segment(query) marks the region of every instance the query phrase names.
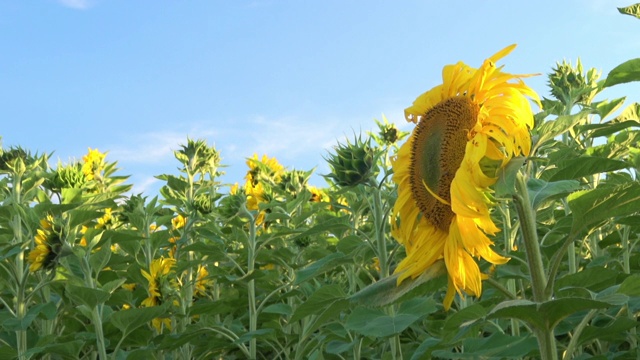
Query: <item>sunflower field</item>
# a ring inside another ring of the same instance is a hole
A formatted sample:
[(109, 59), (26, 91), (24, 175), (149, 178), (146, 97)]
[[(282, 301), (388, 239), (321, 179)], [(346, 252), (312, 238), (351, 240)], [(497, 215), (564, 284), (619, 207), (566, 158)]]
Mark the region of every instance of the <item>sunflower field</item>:
[[(640, 58), (624, 62), (607, 73), (564, 61), (553, 66), (548, 75), (548, 99), (526, 85), (529, 74), (511, 74), (504, 70), (512, 44), (472, 67), (462, 62), (443, 67), (442, 82), (407, 104), (405, 119), (414, 124), (407, 133), (385, 119), (375, 122), (377, 128), (339, 143), (324, 156), (332, 172), (324, 175), (326, 187), (310, 186), (311, 171), (290, 169), (267, 155), (248, 157), (244, 183), (221, 184), (223, 154), (203, 140), (189, 139), (174, 153), (179, 172), (156, 176), (163, 184), (156, 197), (132, 193), (128, 178), (118, 173), (117, 164), (97, 149), (90, 149), (81, 161), (51, 165), (47, 154), (34, 154), (20, 147), (0, 148), (0, 359), (581, 359), (638, 359), (640, 292), (640, 104), (623, 98), (606, 99), (608, 88), (640, 79)], [(640, 18), (639, 3), (619, 11)]]

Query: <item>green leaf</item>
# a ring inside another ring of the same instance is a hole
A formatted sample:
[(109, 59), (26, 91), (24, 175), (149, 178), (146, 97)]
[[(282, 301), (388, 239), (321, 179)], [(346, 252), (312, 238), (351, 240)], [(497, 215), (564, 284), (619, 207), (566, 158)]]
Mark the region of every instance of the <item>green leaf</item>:
[(523, 157), (516, 157), (511, 159), (507, 165), (498, 171), (498, 179), (494, 187), (495, 189), (495, 196), (498, 198), (502, 198), (509, 197), (515, 193), (515, 185), (516, 175), (525, 162), (526, 159)]
[(305, 339), (313, 334), (317, 329), (340, 316), (344, 310), (348, 308), (349, 302), (345, 298), (346, 296), (339, 285), (328, 285), (319, 289), (313, 294), (303, 303), (296, 309), (289, 323), (292, 323), (308, 316), (312, 316), (304, 328), (301, 339)]
[(578, 342), (578, 345), (586, 343), (597, 339), (600, 341), (614, 341), (619, 340), (623, 341), (629, 334), (625, 333), (639, 325), (636, 320), (623, 317), (616, 317), (613, 321), (602, 327), (590, 325), (586, 327), (580, 335)]
[(435, 347), (439, 345), (440, 340), (432, 337), (427, 337), (418, 347), (415, 351), (410, 359), (411, 360), (432, 359), (431, 355), (432, 351)]
[(617, 292), (633, 297), (640, 297), (640, 274), (634, 274), (627, 277), (621, 284)]
[(640, 18), (640, 3), (629, 6), (617, 8), (620, 13), (623, 14), (633, 16), (637, 18)]
[(112, 255), (111, 246), (110, 242), (107, 241), (106, 243), (103, 243), (99, 249), (91, 254), (89, 260), (90, 265), (93, 272), (97, 274), (107, 265)]
[(62, 188), (61, 191), (62, 204), (69, 204), (78, 203), (82, 202), (82, 189), (72, 188)]
[(2, 322), (2, 327), (7, 330), (14, 331), (27, 330), (33, 321), (37, 317), (42, 314), (43, 317), (48, 320), (55, 318), (57, 310), (56, 305), (52, 302), (47, 302), (49, 303), (39, 304), (34, 306), (30, 308), (25, 316), (21, 320), (12, 317)]
[(72, 340), (74, 341), (59, 342), (59, 341), (40, 346), (29, 349), (28, 353), (33, 355), (40, 354), (53, 354), (60, 355), (64, 359), (76, 359), (80, 358), (79, 354), (82, 349), (84, 345), (85, 341), (81, 340)]
[(315, 262), (296, 272), (296, 278), (294, 284), (297, 285), (314, 277), (321, 274), (331, 270), (338, 266), (343, 264), (352, 262), (353, 261), (352, 257), (348, 256), (341, 252), (336, 252), (329, 255)]
[(109, 299), (110, 295), (108, 292), (102, 290), (72, 285), (66, 285), (66, 292), (69, 298), (75, 303), (84, 305), (91, 309), (95, 308), (97, 304), (106, 302)]
[(377, 337), (386, 337), (401, 333), (412, 324), (427, 315), (436, 311), (437, 307), (434, 299), (420, 298), (415, 298), (401, 304), (397, 312), (392, 315), (387, 315), (383, 310), (363, 307), (359, 307), (354, 310), (346, 320), (345, 325), (346, 328), (366, 336)]
[(148, 325), (148, 323), (154, 319), (167, 314), (167, 310), (165, 306), (153, 306), (155, 307), (133, 308), (125, 310), (121, 310), (112, 314), (109, 321), (124, 334), (128, 334), (140, 326)]
[(273, 304), (266, 307), (262, 310), (262, 313), (268, 313), (284, 315), (288, 316), (292, 314), (292, 308), (290, 305), (281, 303), (282, 304)]
[(586, 310), (607, 308), (612, 305), (608, 302), (582, 298), (571, 297), (552, 300), (540, 304), (525, 300), (512, 300), (503, 302), (499, 304), (488, 314), (487, 319), (502, 318), (515, 318), (524, 321), (541, 330), (551, 330), (564, 318), (576, 312)]
[(609, 72), (605, 81), (603, 88), (613, 86), (619, 84), (631, 82), (640, 80), (640, 57), (635, 59), (629, 60), (619, 65)]
[(549, 182), (538, 179), (532, 178), (527, 181), (527, 186), (529, 193), (530, 201), (533, 209), (537, 209), (547, 200), (563, 196), (575, 191), (580, 187), (580, 182), (573, 180), (565, 180)]
[(573, 215), (573, 221), (571, 233), (575, 237), (579, 232), (612, 217), (630, 215), (638, 212), (640, 200), (640, 183), (636, 182), (630, 182), (614, 187), (602, 187), (591, 190), (578, 191), (573, 193), (568, 196), (568, 203)]
[(290, 321), (291, 322), (297, 321), (307, 316), (320, 314), (327, 308), (333, 304), (345, 300), (346, 295), (339, 285), (333, 284), (335, 285), (327, 285), (322, 287), (317, 290), (303, 303), (297, 307)]
[(275, 330), (271, 328), (266, 328), (268, 329), (259, 329), (255, 331), (245, 333), (238, 337), (239, 338), (234, 341), (234, 343), (238, 344), (248, 342), (252, 339), (255, 338), (263, 338), (270, 334), (274, 332)]
[(444, 324), (444, 328), (445, 332), (450, 333), (455, 333), (460, 328), (471, 322), (484, 318), (487, 314), (487, 312), (483, 306), (477, 303), (460, 310), (449, 317)]
[(391, 304), (399, 300), (405, 295), (423, 285), (427, 285), (432, 281), (440, 278), (446, 273), (446, 269), (442, 260), (435, 263), (418, 277), (414, 279), (409, 278), (404, 280), (400, 285), (397, 285), (397, 274), (385, 278), (366, 287), (350, 297), (351, 301), (370, 306), (383, 306)]
[(640, 103), (634, 102), (628, 106), (622, 111), (620, 115), (615, 118), (614, 121), (619, 122), (623, 122), (629, 120), (631, 120), (640, 121)]
[(74, 209), (68, 212), (69, 218), (69, 227), (71, 228), (83, 225), (89, 222), (102, 216), (105, 213), (93, 210)]
[(583, 130), (594, 130), (589, 136), (592, 138), (607, 136), (625, 129), (632, 127), (640, 127), (640, 123), (636, 120), (628, 120), (620, 122), (616, 120), (600, 124), (591, 124), (585, 125), (580, 128)]
[(579, 179), (586, 176), (628, 168), (630, 165), (623, 161), (601, 157), (585, 156), (581, 156), (579, 157), (562, 161), (557, 165), (559, 169), (551, 178), (552, 181), (561, 180)]
[(615, 285), (618, 272), (604, 267), (591, 267), (573, 274), (566, 275), (556, 280), (555, 285), (556, 290), (557, 290), (567, 287), (576, 287), (585, 288), (597, 292), (609, 287)]
[(439, 350), (433, 351), (432, 355), (434, 358), (453, 359), (500, 359), (521, 358), (525, 357), (536, 350), (538, 346), (536, 338), (532, 336), (511, 336), (497, 332), (487, 337), (479, 338), (470, 338), (463, 340), (464, 352), (454, 352), (450, 350)]
[(567, 115), (559, 116), (554, 120), (546, 121), (537, 128), (536, 132), (539, 136), (538, 140), (534, 148), (538, 148), (548, 141), (570, 130), (587, 116), (588, 112), (584, 111), (573, 115)]
[(604, 119), (619, 108), (623, 104), (627, 97), (621, 97), (623, 98), (618, 98), (611, 101), (607, 100), (602, 101), (598, 102), (595, 102), (591, 104), (595, 111), (600, 117), (602, 119)]

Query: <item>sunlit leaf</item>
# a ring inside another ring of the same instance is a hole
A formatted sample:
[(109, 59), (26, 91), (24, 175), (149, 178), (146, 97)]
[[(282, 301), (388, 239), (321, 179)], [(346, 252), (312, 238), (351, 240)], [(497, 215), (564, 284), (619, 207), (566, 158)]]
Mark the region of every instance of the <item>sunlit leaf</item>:
[(613, 159), (590, 156), (582, 156), (580, 157), (574, 158), (562, 161), (557, 165), (559, 169), (550, 179), (551, 181), (564, 180), (579, 179), (586, 176), (628, 168), (630, 165), (623, 161)]
[(464, 352), (445, 350), (439, 350), (433, 351), (432, 355), (434, 358), (451, 359), (498, 359), (521, 358), (537, 350), (538, 346), (536, 338), (530, 335), (518, 336), (512, 336), (498, 332), (487, 337), (463, 339)]
[(617, 8), (620, 13), (623, 14), (633, 16), (637, 18), (640, 18), (640, 3), (632, 5), (625, 7), (621, 7)]
[(81, 304), (86, 306), (92, 310), (97, 304), (106, 302), (111, 295), (107, 292), (102, 290), (72, 285), (67, 285), (67, 294), (71, 300), (77, 304)]
[(516, 175), (522, 167), (525, 162), (526, 158), (522, 157), (515, 157), (509, 161), (506, 166), (500, 169), (498, 173), (498, 179), (494, 187), (495, 191), (495, 196), (499, 198), (507, 197), (513, 195), (515, 192), (515, 185)]
[(340, 265), (347, 263), (352, 262), (352, 258), (346, 255), (341, 252), (335, 252), (315, 262), (296, 272), (296, 277), (295, 284), (299, 284), (325, 272), (329, 271)]
[(394, 314), (388, 314), (380, 309), (364, 307), (358, 307), (350, 314), (345, 323), (346, 328), (366, 336), (377, 337), (388, 337), (400, 333), (424, 316), (436, 311), (437, 307), (435, 301), (431, 299), (421, 298), (415, 298), (403, 303)]
[(487, 316), (488, 319), (503, 318), (515, 318), (526, 322), (539, 329), (551, 330), (564, 318), (576, 312), (586, 310), (607, 308), (613, 304), (607, 302), (581, 298), (562, 298), (548, 301), (540, 304), (525, 300), (510, 300), (497, 305)]
[(548, 182), (538, 179), (532, 178), (527, 181), (527, 186), (531, 203), (533, 208), (536, 209), (547, 200), (558, 197), (564, 196), (576, 190), (580, 187), (580, 182), (573, 180), (564, 180)]
[(571, 233), (575, 235), (587, 228), (612, 217), (630, 215), (638, 212), (640, 201), (640, 183), (636, 182), (631, 182), (613, 187), (602, 187), (591, 190), (578, 191), (573, 193), (568, 196), (568, 203), (573, 215), (573, 223)]
[(635, 120), (636, 122), (640, 121), (640, 103), (634, 102), (625, 108), (614, 120), (617, 122), (623, 122), (629, 120)]
[(110, 318), (110, 322), (124, 334), (127, 334), (131, 332), (135, 329), (141, 326), (148, 325), (151, 320), (166, 314), (167, 309), (163, 306), (153, 306), (155, 307), (133, 308), (119, 311), (112, 314)]
[(442, 275), (446, 274), (446, 269), (443, 261), (438, 261), (419, 276), (414, 279), (409, 278), (404, 280), (399, 286), (397, 282), (398, 275), (393, 275), (378, 281), (368, 286), (350, 297), (349, 299), (358, 303), (370, 306), (383, 306), (391, 304), (397, 301), (410, 292), (433, 281), (440, 280)]
[(640, 57), (635, 59), (629, 60), (619, 65), (609, 72), (606, 79), (603, 87), (608, 87), (613, 86), (619, 84), (631, 82), (640, 80)]
[(618, 290), (618, 292), (626, 295), (636, 297), (640, 297), (640, 274), (634, 274), (629, 276), (623, 281)]

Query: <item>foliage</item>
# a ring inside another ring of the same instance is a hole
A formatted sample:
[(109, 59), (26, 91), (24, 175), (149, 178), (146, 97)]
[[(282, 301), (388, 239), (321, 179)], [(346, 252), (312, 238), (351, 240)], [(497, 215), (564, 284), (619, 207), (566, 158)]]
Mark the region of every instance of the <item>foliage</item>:
[[(640, 103), (623, 106), (625, 99), (597, 100), (610, 86), (640, 80), (639, 58), (621, 64), (599, 81), (597, 72), (563, 62), (548, 77), (554, 98), (543, 100), (544, 109), (535, 116), (534, 144), (531, 157), (513, 159), (500, 176), (494, 193), (499, 209), (494, 215), (502, 230), (494, 239), (498, 251), (511, 257), (510, 262), (494, 269), (481, 262), (482, 271), (490, 275), (481, 298), (457, 298), (451, 311), (442, 308), (446, 279), (440, 261), (422, 276), (396, 287), (395, 265), (403, 258), (403, 250), (390, 235), (388, 215), (396, 196), (389, 161), (405, 134), (386, 121), (377, 123), (380, 131), (339, 145), (326, 159), (333, 165), (326, 189), (308, 185), (310, 171), (291, 170), (266, 157), (248, 159), (246, 184), (230, 186), (220, 184), (220, 153), (202, 140), (190, 140), (175, 153), (180, 173), (158, 175), (163, 184), (158, 197), (131, 194), (126, 176), (117, 175), (117, 163), (106, 161), (106, 154), (91, 149), (82, 161), (50, 168), (47, 155), (32, 154), (23, 148), (3, 149), (0, 157), (0, 358), (98, 359), (316, 359), (541, 358), (637, 358), (640, 299), (640, 181)], [(544, 353), (544, 335), (554, 346), (551, 355)], [(623, 11), (637, 16), (638, 4)], [(539, 251), (540, 259), (532, 258), (531, 251)], [(526, 243), (534, 238), (537, 250)], [(531, 264), (540, 261), (540, 270)]]

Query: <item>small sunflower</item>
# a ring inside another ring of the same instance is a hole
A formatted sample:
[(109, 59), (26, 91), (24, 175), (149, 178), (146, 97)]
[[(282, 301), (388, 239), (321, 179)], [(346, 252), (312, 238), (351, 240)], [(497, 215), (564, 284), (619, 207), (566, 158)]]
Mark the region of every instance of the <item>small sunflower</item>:
[[(141, 270), (142, 275), (148, 282), (148, 292), (149, 296), (140, 303), (144, 307), (151, 307), (161, 305), (163, 298), (162, 290), (167, 281), (168, 276), (175, 265), (176, 261), (172, 258), (159, 258), (152, 261), (150, 265), (149, 271)], [(154, 318), (151, 323), (154, 328), (161, 334), (163, 328), (171, 329), (171, 321), (167, 318)]]
[(87, 180), (94, 180), (96, 175), (96, 174), (100, 174), (105, 167), (105, 161), (106, 154), (101, 152), (97, 149), (93, 149), (89, 148), (87, 155), (83, 156), (82, 170)]
[(261, 159), (259, 159), (257, 154), (254, 154), (252, 158), (247, 159), (246, 163), (249, 169), (245, 178), (248, 182), (251, 182), (254, 186), (261, 180), (265, 180), (269, 182), (278, 183), (283, 175), (285, 169), (283, 165), (281, 165), (275, 157), (271, 158), (267, 157), (267, 155), (263, 155)]
[(481, 257), (493, 264), (503, 264), (509, 260), (491, 250), (492, 241), (487, 237), (500, 231), (491, 219), (490, 210), (493, 204), (489, 189), (497, 180), (497, 173), (513, 156), (528, 155), (531, 147), (530, 130), (534, 123), (529, 98), (540, 104), (538, 95), (521, 80), (528, 75), (515, 75), (502, 72), (502, 67), (496, 67), (495, 62), (510, 53), (516, 46), (511, 45), (485, 60), (478, 70), (461, 62), (445, 66), (442, 73), (443, 83), (420, 95), (405, 112), (406, 120), (417, 124), (410, 137), (393, 159), (394, 181), (398, 186), (398, 198), (393, 210), (392, 233), (405, 248), (406, 258), (401, 261), (395, 271), (399, 275), (398, 282), (417, 277), (438, 260), (443, 258), (448, 272), (448, 289), (443, 303), (446, 309), (451, 306), (455, 293), (479, 296), (482, 290), (482, 275), (474, 257)]
[(36, 234), (34, 238), (35, 247), (31, 250), (27, 256), (27, 260), (30, 264), (29, 269), (32, 273), (43, 268), (48, 268), (52, 266), (57, 256), (61, 246), (61, 241), (59, 236), (54, 229), (53, 221), (54, 221), (52, 216), (49, 215), (40, 221), (40, 228), (36, 230)]

